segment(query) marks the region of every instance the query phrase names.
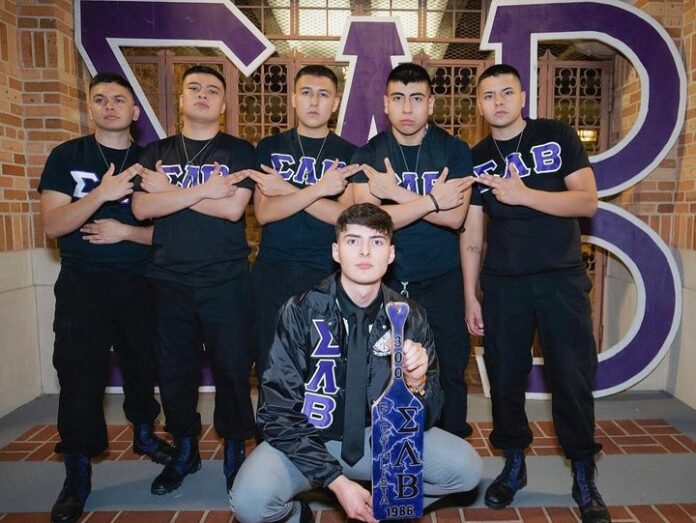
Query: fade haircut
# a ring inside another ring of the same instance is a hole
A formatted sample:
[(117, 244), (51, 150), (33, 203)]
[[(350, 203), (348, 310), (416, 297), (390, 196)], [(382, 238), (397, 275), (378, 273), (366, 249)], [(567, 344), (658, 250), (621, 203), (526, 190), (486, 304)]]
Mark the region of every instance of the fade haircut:
[(303, 76), (312, 76), (329, 78), (337, 92), (338, 88), (338, 80), (336, 74), (329, 68), (323, 65), (308, 65), (301, 68), (297, 73), (294, 80), (296, 84)]
[(515, 77), (521, 85), (522, 84), (520, 75), (516, 68), (507, 64), (497, 64), (487, 68), (487, 69), (482, 72), (478, 79), (479, 86), (481, 82), (487, 78), (492, 77), (497, 77), (503, 75), (511, 75)]
[(371, 203), (362, 203), (352, 205), (346, 209), (338, 216), (335, 228), (336, 240), (341, 233), (346, 231), (348, 225), (360, 225), (379, 232), (387, 237), (391, 241), (393, 235), (394, 227), (392, 219), (390, 215), (379, 207)]
[(123, 87), (127, 89), (135, 101), (135, 94), (133, 89), (130, 83), (122, 76), (116, 73), (108, 72), (102, 72), (94, 76), (90, 82), (89, 87), (89, 93), (96, 85), (108, 83), (113, 83)]
[(200, 65), (195, 65), (187, 69), (183, 74), (182, 81), (184, 81), (187, 76), (194, 74), (206, 74), (211, 75), (217, 78), (222, 84), (225, 91), (226, 89), (226, 82), (224, 76), (216, 69), (212, 67), (206, 65), (202, 65), (198, 64)]
[(386, 84), (387, 86), (393, 82), (398, 82), (407, 85), (410, 83), (426, 83), (430, 92), (432, 92), (432, 82), (429, 74), (425, 68), (417, 64), (411, 63), (404, 63), (397, 66), (389, 73)]

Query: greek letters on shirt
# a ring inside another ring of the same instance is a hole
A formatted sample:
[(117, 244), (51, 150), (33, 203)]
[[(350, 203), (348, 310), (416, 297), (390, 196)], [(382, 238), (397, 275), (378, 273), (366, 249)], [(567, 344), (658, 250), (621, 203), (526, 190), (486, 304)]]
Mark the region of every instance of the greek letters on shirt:
[[(533, 169), (526, 164), (521, 152), (513, 152), (507, 155), (505, 159), (504, 173), (503, 178), (509, 177), (509, 165), (515, 165), (521, 179), (535, 173), (536, 175), (551, 174), (558, 172), (562, 166), (562, 150), (560, 145), (554, 141), (543, 144), (537, 145), (530, 148), (530, 153), (533, 165)], [(484, 174), (500, 176), (500, 171), (499, 164), (500, 158), (493, 158), (483, 163), (474, 166), (474, 173), (476, 177)], [(488, 187), (479, 186), (479, 190), (483, 193), (489, 191)]]
[[(191, 165), (186, 166), (185, 171), (181, 164), (173, 164), (171, 165), (162, 165), (162, 168), (168, 177), (171, 184), (184, 188), (188, 188), (202, 184), (208, 180), (215, 169), (215, 164)], [(221, 176), (226, 176), (230, 173), (228, 165), (221, 164), (219, 167)]]
[[(326, 171), (333, 165), (334, 160), (329, 158), (325, 159), (321, 162), (321, 174), (317, 177), (316, 169), (316, 159), (310, 156), (303, 156), (296, 162), (294, 157), (290, 154), (284, 153), (271, 153), (271, 160), (272, 166), (284, 180), (295, 184), (299, 186), (307, 186), (316, 184), (323, 176)], [(346, 167), (346, 162), (338, 161), (338, 168)]]
[(440, 175), (439, 171), (425, 171), (420, 175), (415, 172), (404, 171), (400, 175), (395, 173), (399, 185), (414, 193), (421, 195), (425, 195), (429, 194)]
[[(100, 185), (101, 181), (98, 175), (93, 172), (77, 170), (71, 170), (70, 174), (75, 183), (72, 196), (77, 199), (80, 199), (86, 196)], [(118, 205), (128, 205), (130, 200), (128, 197), (118, 201)]]
[(330, 427), (333, 422), (336, 405), (335, 396), (339, 389), (336, 376), (336, 363), (341, 354), (340, 349), (324, 319), (315, 319), (311, 321), (318, 335), (318, 340), (310, 357), (314, 360), (314, 371), (305, 385), (305, 393), (302, 411), (307, 417), (310, 423), (321, 430)]

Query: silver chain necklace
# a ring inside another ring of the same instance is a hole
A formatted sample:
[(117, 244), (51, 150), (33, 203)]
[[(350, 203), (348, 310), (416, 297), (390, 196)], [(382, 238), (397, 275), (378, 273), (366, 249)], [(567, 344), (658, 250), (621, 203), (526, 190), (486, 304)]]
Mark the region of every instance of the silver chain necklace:
[(423, 142), (427, 134), (428, 126), (426, 125), (424, 134), (422, 139), (418, 146), (415, 165), (415, 170), (413, 171), (410, 168), (406, 160), (402, 146), (397, 140), (397, 144), (401, 153), (402, 159), (406, 168), (406, 172), (414, 172), (417, 173), (419, 162), (420, 155)]
[[(128, 157), (129, 152), (132, 142), (129, 142), (129, 145), (126, 151), (120, 166), (119, 170), (113, 174), (120, 174), (123, 170)], [(95, 135), (95, 140), (98, 149), (108, 171), (110, 165), (104, 153), (101, 145), (98, 141)]]
[[(315, 165), (319, 164), (320, 158), (322, 153), (328, 137), (330, 133), (327, 133), (327, 134), (322, 142), (320, 149), (315, 159)], [(298, 144), (299, 142), (300, 149), (303, 157), (307, 157), (306, 156), (303, 146), (301, 137), (297, 131)]]
[[(507, 162), (506, 157), (502, 154), (501, 150), (498, 145), (497, 141), (491, 136), (492, 139), (496, 149), (504, 163), (506, 166)], [(526, 128), (526, 121), (525, 124), (519, 136), (519, 138), (514, 153), (518, 153), (521, 142), (523, 135), (524, 132)], [(507, 175), (504, 171), (503, 176)]]
[(181, 133), (181, 141), (186, 161), (184, 169), (186, 171), (188, 166), (192, 164), (195, 160), (210, 144), (214, 140), (217, 135), (217, 133), (205, 143), (205, 144), (193, 157), (189, 159), (184, 137), (183, 133)]

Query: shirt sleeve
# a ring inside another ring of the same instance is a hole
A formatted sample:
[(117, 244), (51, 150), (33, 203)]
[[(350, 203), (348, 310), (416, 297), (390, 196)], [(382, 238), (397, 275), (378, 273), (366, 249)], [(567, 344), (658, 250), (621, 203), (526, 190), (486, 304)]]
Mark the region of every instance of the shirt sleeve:
[(256, 151), (255, 166), (254, 168), (260, 171), (261, 169), (261, 165), (272, 166), (271, 157), (271, 151), (270, 140), (268, 137), (263, 139), (257, 144)]
[[(374, 167), (374, 155), (369, 143), (356, 149), (352, 156), (350, 163), (359, 165), (366, 164)], [(368, 183), (368, 178), (362, 170), (352, 176), (350, 180), (353, 183)]]
[[(231, 174), (245, 169), (256, 169), (256, 153), (254, 147), (249, 142), (241, 141), (241, 145), (231, 154), (228, 163)], [(254, 190), (255, 184), (253, 180), (247, 177), (236, 185), (239, 187)]]
[(50, 153), (45, 165), (38, 188), (39, 193), (47, 190), (59, 192), (68, 195), (72, 197), (74, 190), (75, 182), (68, 172), (68, 168), (64, 156), (65, 153), (59, 148), (55, 148)]
[(559, 140), (561, 148), (564, 176), (570, 175), (580, 169), (592, 166), (586, 151), (575, 130), (571, 127), (558, 121), (560, 127), (559, 132)]
[(473, 164), (471, 151), (467, 143), (453, 136), (448, 139), (447, 161), (447, 165), (449, 172), (448, 179), (460, 178), (464, 178), (469, 176), (473, 176)]

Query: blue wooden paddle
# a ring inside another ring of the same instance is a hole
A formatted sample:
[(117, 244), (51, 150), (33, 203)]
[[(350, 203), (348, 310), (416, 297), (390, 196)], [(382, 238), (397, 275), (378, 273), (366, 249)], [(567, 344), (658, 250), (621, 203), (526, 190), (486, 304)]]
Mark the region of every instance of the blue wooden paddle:
[(372, 497), (374, 517), (379, 520), (414, 518), (421, 518), (423, 511), (423, 440), (424, 410), (422, 404), (407, 387), (403, 373), (403, 358), (404, 326), (410, 310), (406, 302), (391, 302), (386, 305), (386, 311), (391, 323), (393, 344), (392, 361), (392, 377), (385, 390), (372, 406)]

